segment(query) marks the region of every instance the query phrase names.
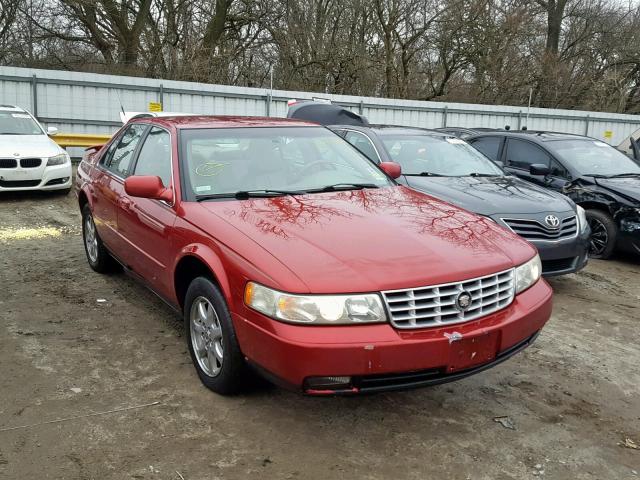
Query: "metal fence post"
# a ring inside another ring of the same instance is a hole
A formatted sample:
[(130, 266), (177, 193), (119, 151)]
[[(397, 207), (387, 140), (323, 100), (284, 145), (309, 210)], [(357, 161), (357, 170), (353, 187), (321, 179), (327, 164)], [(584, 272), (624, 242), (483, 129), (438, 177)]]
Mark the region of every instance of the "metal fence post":
[(364, 111), (364, 103), (362, 99), (359, 103), (359, 114), (362, 115), (363, 115)]
[(272, 97), (270, 93), (267, 93), (265, 97), (265, 106), (266, 116), (269, 117), (271, 116), (271, 105)]
[(159, 102), (161, 106), (162, 111), (164, 111), (164, 93), (163, 84), (161, 83), (159, 87)]
[(521, 130), (522, 124), (522, 110), (519, 110), (517, 118), (517, 130)]
[(442, 128), (446, 128), (447, 126), (447, 119), (448, 107), (445, 105), (443, 109), (442, 116)]
[(590, 115), (587, 115), (585, 118), (585, 131), (584, 135), (587, 136), (588, 136), (589, 132), (589, 127)]
[(34, 74), (31, 81), (32, 93), (31, 97), (32, 103), (31, 109), (34, 116), (34, 117), (38, 118), (38, 110), (37, 87), (37, 76)]

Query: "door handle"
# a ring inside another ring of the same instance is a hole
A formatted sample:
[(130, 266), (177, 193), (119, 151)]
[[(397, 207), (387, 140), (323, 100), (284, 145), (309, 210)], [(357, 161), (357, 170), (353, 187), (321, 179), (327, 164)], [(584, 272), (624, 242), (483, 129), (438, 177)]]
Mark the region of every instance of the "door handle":
[(131, 211), (132, 209), (132, 201), (127, 198), (121, 198), (119, 201), (120, 208), (124, 209), (122, 210)]

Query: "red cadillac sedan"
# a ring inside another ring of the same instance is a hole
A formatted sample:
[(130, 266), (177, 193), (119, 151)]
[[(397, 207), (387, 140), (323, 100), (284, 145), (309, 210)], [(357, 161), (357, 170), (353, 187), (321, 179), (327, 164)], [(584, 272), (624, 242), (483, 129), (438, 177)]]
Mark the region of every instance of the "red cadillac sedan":
[(189, 351), (200, 380), (210, 389), (223, 395), (239, 391), (255, 369), (275, 383), (313, 395), (354, 394), (425, 386), (459, 379), (496, 365), (530, 345), (551, 315), (552, 291), (542, 278), (540, 260), (533, 246), (489, 220), (395, 183), (401, 169), (394, 163), (374, 165), (348, 143), (324, 127), (293, 120), (239, 117), (176, 116), (135, 119), (124, 126), (106, 146), (89, 150), (79, 167), (75, 185), (82, 214), (84, 244), (89, 264), (98, 273), (120, 266), (144, 283), (183, 315)]

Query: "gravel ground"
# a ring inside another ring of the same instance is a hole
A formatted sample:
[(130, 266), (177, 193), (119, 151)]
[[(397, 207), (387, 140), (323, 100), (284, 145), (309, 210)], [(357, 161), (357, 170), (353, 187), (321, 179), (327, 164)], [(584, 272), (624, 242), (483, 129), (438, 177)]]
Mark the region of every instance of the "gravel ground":
[(0, 479), (231, 479), (262, 478), (316, 479), (353, 477), (371, 479), (407, 478), (424, 479), (640, 479), (640, 423), (640, 259), (632, 258), (592, 262), (584, 272), (551, 281), (555, 294), (554, 315), (534, 346), (496, 368), (456, 383), (414, 391), (352, 398), (308, 398), (263, 384), (244, 395), (226, 399), (210, 392), (200, 385), (188, 355), (179, 320), (159, 299), (124, 274), (101, 276), (91, 271), (85, 259), (80, 233), (80, 218), (73, 195), (4, 195), (0, 199)]

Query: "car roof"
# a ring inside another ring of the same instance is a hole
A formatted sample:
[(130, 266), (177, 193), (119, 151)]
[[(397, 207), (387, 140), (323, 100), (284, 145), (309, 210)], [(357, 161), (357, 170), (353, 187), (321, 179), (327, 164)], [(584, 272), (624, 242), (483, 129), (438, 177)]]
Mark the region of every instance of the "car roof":
[(529, 130), (524, 131), (520, 130), (518, 131), (507, 131), (485, 132), (474, 135), (470, 138), (476, 138), (499, 135), (503, 136), (519, 138), (526, 138), (535, 142), (547, 142), (552, 141), (573, 139), (584, 140), (596, 140), (594, 138), (582, 135), (576, 134), (557, 132)]
[(442, 132), (431, 129), (429, 129), (418, 127), (393, 125), (381, 124), (373, 124), (366, 126), (342, 125), (330, 125), (329, 128), (334, 129), (341, 129), (364, 130), (362, 131), (371, 130), (379, 134), (410, 135), (420, 134), (438, 137), (451, 137), (446, 132)]
[(0, 110), (4, 111), (8, 111), (25, 112), (26, 114), (26, 110), (25, 110), (20, 107), (13, 105), (0, 105)]
[(319, 127), (320, 124), (299, 120), (269, 117), (231, 116), (184, 115), (175, 115), (173, 116), (160, 116), (137, 118), (131, 120), (132, 123), (137, 122), (157, 124), (167, 127), (173, 127), (178, 129), (205, 128), (244, 128), (267, 127), (289, 127), (293, 126), (302, 127)]

